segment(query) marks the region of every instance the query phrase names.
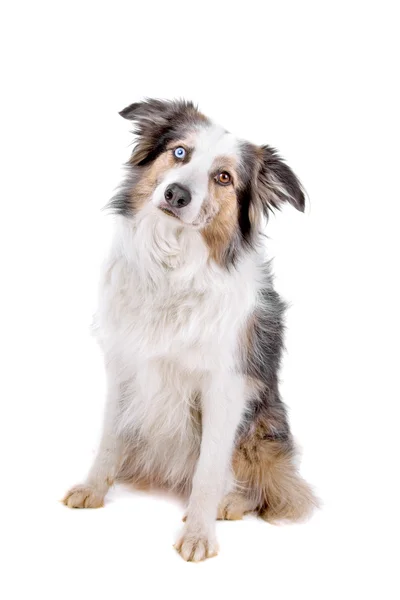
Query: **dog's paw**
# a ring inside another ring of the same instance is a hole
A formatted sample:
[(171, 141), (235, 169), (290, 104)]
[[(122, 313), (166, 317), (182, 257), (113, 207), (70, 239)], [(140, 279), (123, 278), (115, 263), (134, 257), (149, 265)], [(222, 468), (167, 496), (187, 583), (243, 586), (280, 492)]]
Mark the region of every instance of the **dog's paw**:
[(217, 555), (218, 551), (218, 544), (217, 544), (214, 533), (201, 533), (196, 530), (192, 530), (188, 527), (185, 527), (174, 547), (186, 562), (199, 562)]
[(245, 514), (256, 509), (255, 503), (238, 493), (231, 493), (224, 497), (218, 508), (217, 520), (241, 520)]
[(63, 499), (62, 502), (70, 508), (98, 508), (103, 506), (104, 494), (98, 492), (95, 488), (85, 484), (79, 484), (70, 489)]

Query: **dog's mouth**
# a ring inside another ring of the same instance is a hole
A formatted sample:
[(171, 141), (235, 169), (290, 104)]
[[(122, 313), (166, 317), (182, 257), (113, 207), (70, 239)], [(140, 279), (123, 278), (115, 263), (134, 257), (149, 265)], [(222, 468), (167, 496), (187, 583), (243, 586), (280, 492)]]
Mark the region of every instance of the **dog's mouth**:
[(180, 220), (179, 216), (177, 215), (168, 208), (163, 206), (159, 206), (160, 210), (165, 214), (176, 219)]

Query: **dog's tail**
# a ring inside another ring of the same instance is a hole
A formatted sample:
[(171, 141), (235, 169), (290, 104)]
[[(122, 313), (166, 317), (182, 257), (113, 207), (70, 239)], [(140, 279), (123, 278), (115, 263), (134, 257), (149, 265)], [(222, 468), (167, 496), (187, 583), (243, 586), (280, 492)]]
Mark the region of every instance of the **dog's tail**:
[(264, 519), (271, 522), (284, 521), (302, 521), (308, 518), (320, 504), (311, 487), (299, 474), (296, 462), (296, 450), (292, 440), (256, 440), (251, 438), (240, 444), (234, 456), (234, 468), (235, 476), (239, 486), (245, 494), (253, 500), (258, 514)]
[(319, 507), (321, 503), (314, 493), (311, 487), (297, 472), (293, 465), (282, 467), (278, 470), (273, 469), (267, 470), (264, 474), (263, 491), (264, 501), (259, 511), (260, 517), (269, 522), (288, 521), (300, 522), (305, 520), (310, 517), (314, 510)]

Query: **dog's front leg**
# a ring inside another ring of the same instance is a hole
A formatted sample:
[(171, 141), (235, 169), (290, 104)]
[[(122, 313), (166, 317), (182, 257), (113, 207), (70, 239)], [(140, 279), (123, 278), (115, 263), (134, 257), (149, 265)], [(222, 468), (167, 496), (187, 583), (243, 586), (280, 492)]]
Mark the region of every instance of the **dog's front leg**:
[(118, 380), (113, 370), (109, 366), (107, 369), (107, 399), (104, 418), (102, 435), (98, 451), (95, 459), (84, 483), (74, 486), (64, 497), (63, 501), (69, 508), (96, 508), (103, 505), (104, 498), (109, 488), (113, 483), (121, 463), (122, 455), (122, 441), (117, 432), (116, 423), (120, 393)]
[(245, 385), (243, 377), (230, 372), (225, 374), (208, 378), (202, 391), (202, 437), (200, 454), (192, 484), (192, 490), (189, 502), (184, 529), (175, 546), (183, 558), (188, 561), (199, 561), (217, 554), (218, 550), (215, 533), (215, 525), (218, 507), (224, 493), (231, 474), (231, 460), (236, 431), (244, 411), (245, 403)]

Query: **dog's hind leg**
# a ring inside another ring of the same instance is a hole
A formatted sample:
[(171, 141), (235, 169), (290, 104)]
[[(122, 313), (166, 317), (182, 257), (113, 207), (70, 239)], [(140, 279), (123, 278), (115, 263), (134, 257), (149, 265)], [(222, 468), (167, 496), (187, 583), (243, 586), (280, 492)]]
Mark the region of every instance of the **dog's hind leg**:
[(99, 448), (93, 464), (84, 483), (76, 485), (70, 489), (63, 499), (64, 504), (71, 508), (97, 508), (103, 506), (105, 496), (109, 488), (114, 482), (119, 470), (123, 455), (123, 443), (116, 429), (116, 423), (119, 395), (119, 385), (112, 372), (108, 372), (108, 389), (102, 436)]

